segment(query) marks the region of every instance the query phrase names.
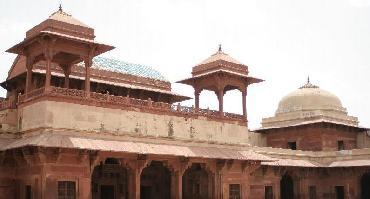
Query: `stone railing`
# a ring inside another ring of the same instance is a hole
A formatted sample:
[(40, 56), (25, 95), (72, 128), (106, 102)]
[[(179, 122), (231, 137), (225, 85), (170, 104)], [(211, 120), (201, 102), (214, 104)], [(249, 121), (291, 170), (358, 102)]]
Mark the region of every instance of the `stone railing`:
[(34, 98), (36, 98), (44, 94), (45, 89), (44, 88), (43, 86), (42, 88), (38, 88), (31, 91), (26, 94), (20, 95), (19, 95), (18, 99), (18, 103), (21, 102), (32, 100)]
[(6, 99), (2, 99), (0, 102), (0, 110), (11, 109), (17, 108), (16, 107), (16, 101), (8, 98)]
[(106, 105), (113, 105), (129, 107), (133, 107), (143, 109), (144, 111), (149, 110), (172, 113), (176, 113), (180, 114), (184, 116), (202, 116), (210, 118), (246, 122), (246, 118), (242, 115), (235, 114), (231, 113), (220, 113), (222, 112), (206, 109), (196, 109), (193, 107), (189, 107), (183, 106), (179, 104), (172, 104), (161, 102), (155, 102), (150, 99), (146, 100), (139, 99), (133, 98), (126, 96), (117, 96), (106, 94), (92, 92), (88, 93), (82, 90), (62, 88), (58, 87), (50, 87), (50, 89), (46, 90), (43, 88), (36, 89), (32, 91), (27, 94), (21, 95), (19, 97), (18, 103), (21, 104), (43, 96), (57, 97), (61, 99), (75, 100), (81, 103), (85, 102), (88, 103), (97, 104), (98, 103), (103, 106)]

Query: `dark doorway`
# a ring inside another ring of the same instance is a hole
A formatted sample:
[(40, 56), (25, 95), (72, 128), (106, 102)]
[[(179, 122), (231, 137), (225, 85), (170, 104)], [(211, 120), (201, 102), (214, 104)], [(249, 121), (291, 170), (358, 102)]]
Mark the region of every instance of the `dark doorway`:
[(25, 198), (28, 199), (32, 199), (32, 189), (30, 185), (26, 185), (25, 190)]
[(100, 188), (100, 199), (115, 199), (114, 196), (115, 194), (114, 193), (115, 189), (114, 191), (114, 186), (112, 185), (101, 185)]
[(369, 199), (370, 197), (370, 173), (367, 173), (363, 175), (361, 179), (361, 198), (364, 199)]
[(271, 186), (265, 186), (265, 199), (273, 199), (274, 198), (273, 195), (273, 187)]
[(149, 186), (141, 186), (140, 190), (140, 194), (141, 198), (150, 198), (151, 194), (151, 187)]
[(316, 186), (309, 186), (309, 199), (316, 199), (317, 197)]
[(112, 199), (116, 198), (123, 199), (128, 199), (128, 171), (126, 167), (122, 166), (118, 160), (114, 158), (107, 158), (105, 161), (100, 163), (100, 165), (96, 166), (93, 171), (92, 178), (92, 199)]
[(198, 199), (209, 198), (210, 194), (209, 191), (210, 187), (209, 178), (208, 172), (204, 169), (204, 165), (196, 163), (186, 170), (183, 176), (182, 182), (183, 188), (183, 199)]
[(164, 166), (162, 162), (154, 161), (152, 161), (150, 165), (148, 167), (144, 168), (141, 174), (140, 197), (142, 199), (170, 199), (171, 183), (171, 174), (169, 170)]
[(335, 186), (335, 189), (336, 199), (344, 199), (344, 186)]
[(289, 177), (291, 176), (285, 174), (282, 178), (280, 182), (280, 193), (281, 199), (294, 199), (294, 186), (292, 177)]

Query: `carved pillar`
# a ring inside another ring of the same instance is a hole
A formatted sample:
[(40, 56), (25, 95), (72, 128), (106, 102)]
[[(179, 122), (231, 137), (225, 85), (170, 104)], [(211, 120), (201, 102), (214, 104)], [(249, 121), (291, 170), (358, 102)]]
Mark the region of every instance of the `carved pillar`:
[(27, 57), (26, 63), (27, 73), (26, 82), (25, 93), (27, 94), (30, 90), (31, 88), (30, 87), (32, 83), (32, 74), (33, 62), (33, 58), (29, 57)]
[(138, 168), (134, 168), (130, 170), (128, 177), (128, 181), (129, 199), (139, 199), (140, 197), (140, 178), (141, 172)]
[(90, 70), (92, 63), (92, 58), (90, 57), (87, 58), (86, 57), (84, 61), (85, 65), (85, 87), (86, 97), (89, 97), (90, 95), (90, 72), (91, 68)]
[(96, 46), (90, 46), (90, 51), (89, 49), (88, 56), (84, 58), (85, 68), (85, 87), (86, 97), (90, 97), (90, 72), (92, 64), (92, 60), (94, 56), (96, 48)]
[(182, 187), (183, 187), (182, 180), (184, 174), (186, 170), (190, 167), (192, 163), (190, 162), (188, 158), (180, 158), (179, 162), (173, 163), (171, 164), (173, 169), (173, 170), (171, 173), (171, 198), (176, 199), (182, 199), (183, 194)]
[(69, 76), (71, 72), (71, 69), (72, 65), (65, 65), (63, 66), (62, 66), (64, 73), (65, 77), (64, 82), (64, 88), (69, 88)]
[(196, 90), (195, 90), (194, 94), (195, 98), (195, 109), (197, 109), (198, 111), (199, 107), (199, 100), (200, 92)]
[(226, 165), (226, 161), (224, 160), (216, 160), (216, 167), (213, 174), (213, 179), (214, 177), (213, 184), (214, 184), (213, 191), (213, 198), (218, 199), (222, 199), (223, 197), (222, 183), (223, 173), (224, 170)]
[(183, 172), (182, 172), (178, 170), (177, 171), (173, 171), (171, 174), (171, 198), (174, 199), (182, 199), (182, 180)]
[(50, 39), (52, 40), (46, 40), (40, 41), (41, 43), (44, 47), (44, 57), (46, 62), (46, 66), (45, 85), (45, 91), (49, 91), (50, 90), (51, 80), (51, 65), (53, 58), (56, 53), (54, 49), (53, 48), (57, 39), (55, 38)]
[(199, 107), (199, 98), (201, 91), (201, 89), (195, 88), (194, 92), (195, 100), (195, 109), (197, 109), (198, 111)]
[(223, 114), (223, 103), (224, 89), (222, 89), (224, 88), (220, 89), (219, 88), (218, 93), (216, 93), (218, 98), (219, 104), (219, 111), (221, 114), (222, 116)]
[(127, 162), (128, 166), (129, 166), (130, 170), (128, 177), (128, 181), (129, 199), (140, 199), (140, 183), (142, 170), (150, 164), (150, 160), (148, 160), (144, 155), (144, 159), (143, 157), (138, 157), (138, 160), (132, 160)]
[(51, 64), (53, 56), (52, 50), (50, 48), (46, 50), (44, 54), (46, 62), (46, 70), (45, 85), (45, 89), (47, 92), (50, 88), (51, 82)]
[(247, 114), (246, 101), (247, 92), (246, 89), (243, 89), (242, 92), (242, 105), (243, 115), (246, 119), (247, 118)]

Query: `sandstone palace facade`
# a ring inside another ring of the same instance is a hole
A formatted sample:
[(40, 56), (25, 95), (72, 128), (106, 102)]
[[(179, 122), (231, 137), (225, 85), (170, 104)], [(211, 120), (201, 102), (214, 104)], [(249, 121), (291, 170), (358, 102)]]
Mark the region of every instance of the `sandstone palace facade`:
[[(249, 85), (263, 81), (249, 75), (249, 68), (231, 57), (220, 48), (208, 58), (193, 68), (190, 78), (177, 82), (193, 86), (195, 104), (191, 107), (184, 107), (179, 103), (190, 98), (171, 91), (171, 85), (161, 74), (149, 67), (107, 58), (98, 55), (115, 48), (95, 41), (94, 29), (82, 23), (65, 12), (60, 8), (48, 18), (28, 31), (24, 40), (10, 48), (7, 52), (17, 54), (6, 79), (0, 85), (7, 90), (7, 97), (0, 100), (0, 199), (214, 199), (370, 199), (370, 130), (358, 125), (358, 118), (348, 115), (339, 98), (313, 84), (309, 81), (282, 99), (273, 117), (263, 119), (260, 129), (252, 131), (248, 129), (246, 104)], [(230, 90), (240, 90), (242, 115), (223, 112), (223, 95)], [(214, 91), (219, 101), (219, 110), (200, 109), (199, 104), (199, 94), (204, 90)]]

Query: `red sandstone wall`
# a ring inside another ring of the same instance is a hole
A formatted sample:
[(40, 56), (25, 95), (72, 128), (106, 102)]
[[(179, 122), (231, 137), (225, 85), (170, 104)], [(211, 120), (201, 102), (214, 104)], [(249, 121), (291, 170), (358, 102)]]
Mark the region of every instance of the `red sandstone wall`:
[(299, 127), (295, 127), (287, 128), (272, 130), (266, 133), (267, 146), (271, 147), (282, 148), (288, 148), (287, 142), (297, 142), (297, 150), (320, 151), (322, 150), (327, 151), (333, 151), (337, 150), (338, 146), (338, 140), (344, 140), (345, 149), (352, 149), (356, 148), (357, 133), (348, 131), (344, 128), (327, 127), (313, 126), (303, 126)]

